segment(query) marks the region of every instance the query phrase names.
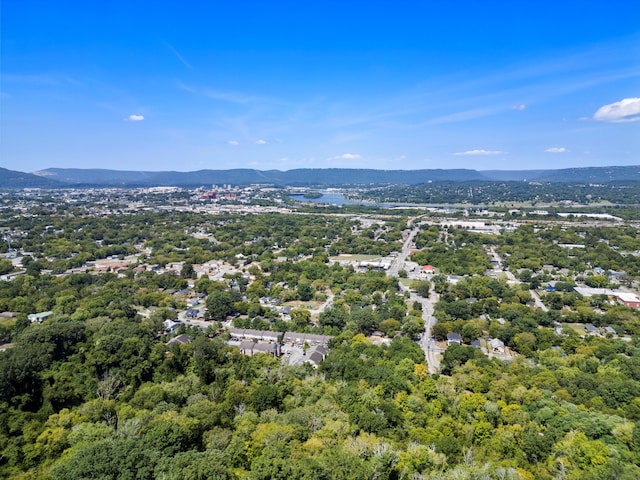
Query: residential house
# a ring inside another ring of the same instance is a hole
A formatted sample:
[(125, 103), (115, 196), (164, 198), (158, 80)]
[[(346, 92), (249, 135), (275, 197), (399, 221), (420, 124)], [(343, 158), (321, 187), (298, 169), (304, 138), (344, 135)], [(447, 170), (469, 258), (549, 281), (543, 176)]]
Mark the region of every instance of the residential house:
[(626, 292), (615, 292), (614, 296), (617, 301), (622, 304), (628, 307), (636, 309), (640, 309), (640, 297), (634, 293)]
[(598, 328), (591, 324), (585, 324), (584, 329), (587, 334), (594, 336), (600, 336), (600, 332)]
[(291, 311), (291, 307), (287, 307), (289, 306), (281, 308), (280, 313), (285, 321), (290, 321), (291, 319), (291, 314), (290, 316)]
[(270, 343), (246, 339), (242, 340), (238, 346), (241, 353), (248, 356), (252, 356), (258, 353), (265, 353), (270, 354), (274, 356), (279, 356), (281, 352), (280, 349), (280, 345), (276, 343)]
[(315, 368), (317, 368), (324, 358), (319, 352), (316, 351), (312, 352), (308, 355), (308, 362), (312, 364)]
[(32, 323), (41, 323), (48, 317), (54, 313), (51, 311), (44, 311), (46, 312), (42, 312), (28, 315), (28, 320)]
[(256, 343), (252, 340), (242, 340), (239, 345), (240, 352), (245, 355), (252, 356), (253, 354), (253, 348), (255, 344)]
[(274, 356), (279, 356), (280, 351), (278, 343), (269, 343), (259, 342), (254, 344), (253, 354), (260, 353), (265, 353), (270, 354)]
[(328, 353), (328, 348), (322, 345), (317, 345), (313, 347), (306, 351), (307, 362), (311, 364), (315, 368), (317, 368), (321, 362), (325, 359)]
[(423, 267), (422, 265), (420, 272), (422, 277), (430, 277), (434, 275), (436, 270), (434, 266), (428, 265), (424, 265)]
[(505, 351), (505, 347), (504, 342), (497, 338), (492, 338), (494, 339), (490, 339), (488, 343), (490, 348), (492, 352), (497, 353), (504, 353)]
[(180, 324), (180, 323), (167, 319), (163, 323), (164, 328), (167, 333), (170, 333), (174, 331), (179, 328)]
[(308, 333), (290, 332), (286, 332), (283, 337), (283, 342), (292, 345), (302, 346), (305, 342), (310, 345), (320, 345), (327, 346), (329, 342), (333, 337), (332, 336), (313, 334)]
[(181, 334), (169, 340), (165, 345), (169, 346), (175, 344), (185, 344), (190, 343), (193, 341), (194, 337), (185, 334)]
[(258, 330), (252, 329), (238, 329), (233, 327), (228, 329), (232, 339), (237, 339), (242, 340), (246, 339), (251, 340), (260, 341), (277, 343), (280, 335), (278, 332)]

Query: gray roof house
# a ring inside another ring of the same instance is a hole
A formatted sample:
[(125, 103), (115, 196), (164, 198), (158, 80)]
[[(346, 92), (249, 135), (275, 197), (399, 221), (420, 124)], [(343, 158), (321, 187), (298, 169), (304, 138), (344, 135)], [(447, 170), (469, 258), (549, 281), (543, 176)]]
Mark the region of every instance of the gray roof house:
[(175, 344), (184, 344), (189, 343), (193, 341), (194, 337), (185, 334), (181, 334), (169, 340), (166, 344), (168, 346)]
[(593, 325), (591, 324), (585, 324), (584, 328), (586, 332), (590, 335), (599, 335), (600, 333), (599, 329)]
[(495, 352), (504, 352), (505, 348), (504, 342), (497, 338), (494, 338), (489, 340), (489, 347), (490, 345), (492, 351)]

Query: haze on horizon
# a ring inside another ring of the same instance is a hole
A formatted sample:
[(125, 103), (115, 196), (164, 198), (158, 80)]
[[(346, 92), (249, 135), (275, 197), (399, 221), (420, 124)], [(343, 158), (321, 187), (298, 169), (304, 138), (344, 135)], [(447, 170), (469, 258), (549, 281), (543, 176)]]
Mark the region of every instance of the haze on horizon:
[(0, 109), (0, 167), (31, 172), (49, 167), (192, 171), (202, 169), (255, 168), (259, 170), (333, 167), (395, 169), (463, 168), (511, 170), (640, 164), (640, 3), (636, 1), (438, 2), (325, 1), (231, 2), (94, 2), (7, 0), (1, 4)]

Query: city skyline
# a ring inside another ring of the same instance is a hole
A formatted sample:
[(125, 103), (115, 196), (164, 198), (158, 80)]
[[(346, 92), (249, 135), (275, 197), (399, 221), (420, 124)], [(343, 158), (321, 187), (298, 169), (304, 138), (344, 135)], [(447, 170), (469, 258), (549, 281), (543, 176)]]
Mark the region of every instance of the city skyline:
[(385, 2), (324, 2), (316, 5), (291, 2), (238, 2), (231, 5), (200, 2), (186, 6), (177, 2), (96, 4), (28, 1), (2, 4), (2, 51), (0, 77), (2, 168), (33, 172), (50, 167), (159, 171), (244, 168), (289, 170), (299, 168), (334, 168), (417, 169), (456, 168), (513, 170), (637, 164), (640, 151), (640, 31), (637, 24), (640, 8), (635, 2), (521, 2), (505, 7), (503, 2), (409, 3), (390, 6)]

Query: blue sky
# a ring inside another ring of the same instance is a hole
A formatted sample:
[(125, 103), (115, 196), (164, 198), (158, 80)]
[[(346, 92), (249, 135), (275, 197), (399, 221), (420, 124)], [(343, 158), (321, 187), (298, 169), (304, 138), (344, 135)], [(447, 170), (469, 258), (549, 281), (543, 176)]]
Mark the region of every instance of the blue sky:
[(510, 170), (640, 164), (640, 2), (634, 0), (582, 1), (265, 1), (69, 1), (3, 0), (1, 4), (0, 135), (1, 167), (30, 172), (49, 167), (102, 168), (135, 170), (278, 169), (337, 167), (391, 169), (461, 168)]

